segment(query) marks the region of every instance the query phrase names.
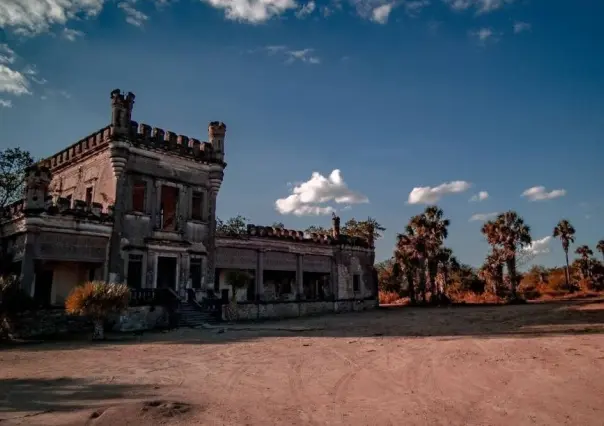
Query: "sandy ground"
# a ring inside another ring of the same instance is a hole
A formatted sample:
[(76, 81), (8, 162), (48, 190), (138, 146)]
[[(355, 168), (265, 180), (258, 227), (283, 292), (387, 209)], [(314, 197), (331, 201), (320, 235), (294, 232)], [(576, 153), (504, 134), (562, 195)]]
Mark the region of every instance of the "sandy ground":
[(181, 329), (165, 333), (151, 333), (95, 344), (86, 341), (54, 342), (0, 348), (0, 424), (69, 425), (202, 424), (207, 425), (596, 425), (604, 425), (604, 300), (534, 304), (522, 306), (433, 308), (389, 308), (358, 314), (344, 314), (241, 326), (226, 331)]

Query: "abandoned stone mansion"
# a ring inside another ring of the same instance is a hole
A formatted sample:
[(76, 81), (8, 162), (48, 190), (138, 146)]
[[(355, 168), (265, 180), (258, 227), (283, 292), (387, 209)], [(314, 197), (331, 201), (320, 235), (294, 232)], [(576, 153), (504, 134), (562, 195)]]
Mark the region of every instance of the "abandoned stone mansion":
[(228, 270), (246, 270), (251, 278), (248, 287), (237, 291), (239, 314), (244, 318), (295, 316), (314, 312), (364, 309), (377, 306), (377, 280), (375, 275), (373, 242), (340, 234), (339, 218), (333, 217), (333, 231), (328, 235), (250, 225), (245, 234), (232, 236), (216, 235), (216, 205), (225, 170), (225, 123), (210, 122), (207, 142), (131, 121), (135, 95), (115, 90), (111, 93), (111, 119), (109, 124), (28, 169), (22, 199), (6, 207), (0, 215), (0, 238), (15, 273), (20, 274), (20, 286), (41, 305), (61, 305), (73, 287), (89, 280), (100, 279), (127, 283), (136, 293), (168, 290), (184, 304), (195, 304), (207, 298), (229, 298), (233, 290), (228, 280)]

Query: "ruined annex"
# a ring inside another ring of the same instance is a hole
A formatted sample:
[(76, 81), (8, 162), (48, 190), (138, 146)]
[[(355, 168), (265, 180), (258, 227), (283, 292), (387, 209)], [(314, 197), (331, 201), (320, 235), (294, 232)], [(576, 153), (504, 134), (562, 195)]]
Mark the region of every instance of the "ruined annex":
[(90, 280), (104, 280), (127, 283), (135, 300), (151, 299), (160, 291), (169, 294), (182, 308), (183, 313), (201, 311), (210, 306), (215, 313), (216, 303), (206, 304), (208, 300), (219, 300), (224, 305), (231, 298), (233, 289), (228, 279), (229, 271), (244, 270), (250, 278), (247, 287), (236, 289), (238, 317), (244, 319), (289, 317), (323, 312), (360, 310), (378, 306), (377, 278), (374, 269), (374, 242), (341, 234), (338, 216), (334, 216), (330, 235), (250, 225), (246, 233), (228, 236), (216, 234), (216, 204), (225, 171), (225, 123), (213, 121), (208, 125), (208, 142), (132, 121), (135, 94), (114, 90), (111, 94), (111, 119), (109, 124), (28, 169), (22, 199), (8, 206), (1, 212), (0, 235), (4, 252), (13, 272), (20, 276), (20, 285), (41, 306), (61, 306), (73, 287)]

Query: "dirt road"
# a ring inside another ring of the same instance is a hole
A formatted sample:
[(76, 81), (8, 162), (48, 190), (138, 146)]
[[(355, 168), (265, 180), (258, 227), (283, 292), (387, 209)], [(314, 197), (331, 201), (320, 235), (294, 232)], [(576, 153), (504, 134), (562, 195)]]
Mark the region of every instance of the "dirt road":
[(86, 342), (57, 342), (0, 349), (0, 424), (64, 425), (183, 424), (232, 425), (604, 425), (604, 304), (601, 300), (575, 303), (493, 307), (463, 307), (432, 309), (388, 309), (358, 314), (345, 314), (246, 326), (247, 330), (178, 330), (167, 333), (155, 333), (97, 345)]

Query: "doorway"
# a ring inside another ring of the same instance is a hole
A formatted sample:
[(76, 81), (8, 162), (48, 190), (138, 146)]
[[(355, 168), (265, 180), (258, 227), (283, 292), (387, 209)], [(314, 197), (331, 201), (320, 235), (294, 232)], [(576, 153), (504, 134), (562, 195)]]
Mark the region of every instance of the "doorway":
[(177, 257), (158, 257), (157, 270), (157, 288), (170, 288), (176, 291), (178, 290), (176, 285), (177, 283)]
[(53, 276), (53, 270), (45, 269), (41, 269), (36, 272), (35, 283), (34, 295), (34, 299), (36, 306), (41, 307), (48, 307), (51, 303), (52, 288)]

